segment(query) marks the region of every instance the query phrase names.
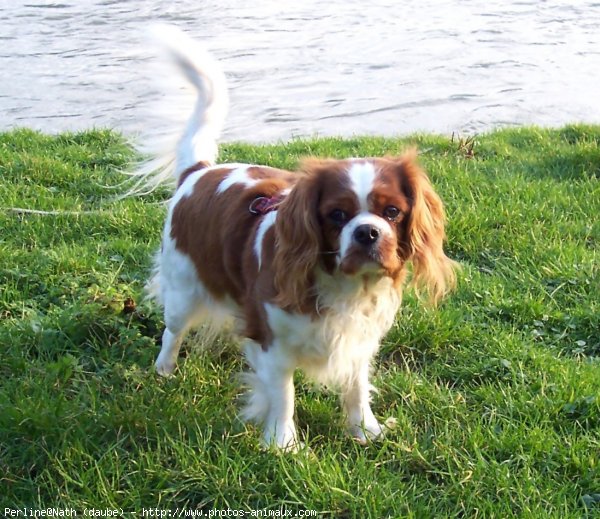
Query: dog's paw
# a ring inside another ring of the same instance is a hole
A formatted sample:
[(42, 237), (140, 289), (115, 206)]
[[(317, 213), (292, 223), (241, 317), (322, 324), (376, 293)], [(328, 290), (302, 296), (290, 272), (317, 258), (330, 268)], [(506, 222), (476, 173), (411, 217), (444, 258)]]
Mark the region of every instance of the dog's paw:
[(296, 453), (302, 451), (305, 447), (303, 443), (298, 440), (297, 434), (294, 421), (280, 423), (275, 426), (267, 426), (263, 432), (263, 444), (266, 448), (277, 452)]
[(157, 374), (163, 377), (172, 377), (177, 363), (163, 360), (159, 357), (155, 363), (155, 369)]
[(267, 451), (271, 452), (275, 454), (298, 454), (305, 453), (309, 454), (312, 450), (303, 442), (299, 441), (295, 439), (294, 440), (284, 444), (268, 443), (263, 439), (262, 444), (263, 449)]
[(382, 438), (384, 435), (384, 427), (379, 422), (375, 421), (374, 422), (351, 426), (349, 430), (350, 435), (360, 444), (365, 445), (369, 442)]

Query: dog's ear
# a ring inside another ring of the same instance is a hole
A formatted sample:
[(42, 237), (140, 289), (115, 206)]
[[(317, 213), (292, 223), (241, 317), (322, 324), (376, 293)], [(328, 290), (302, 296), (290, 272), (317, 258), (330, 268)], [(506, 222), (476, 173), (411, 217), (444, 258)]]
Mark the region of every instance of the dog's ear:
[(277, 291), (276, 302), (281, 308), (299, 311), (305, 309), (314, 295), (311, 290), (314, 280), (314, 271), (318, 263), (322, 237), (318, 218), (319, 188), (318, 174), (308, 166), (291, 191), (279, 207), (276, 222), (276, 247), (274, 261), (274, 283)]
[(428, 294), (430, 299), (434, 304), (456, 284), (456, 271), (458, 264), (446, 256), (443, 249), (445, 238), (445, 217), (444, 208), (441, 200), (434, 190), (427, 175), (419, 166), (416, 159), (416, 151), (410, 151), (398, 159), (398, 167), (403, 188), (408, 198), (411, 202), (411, 208), (405, 227), (405, 235), (403, 239), (402, 247), (408, 260), (412, 262), (413, 272), (411, 284), (418, 294), (424, 292)]

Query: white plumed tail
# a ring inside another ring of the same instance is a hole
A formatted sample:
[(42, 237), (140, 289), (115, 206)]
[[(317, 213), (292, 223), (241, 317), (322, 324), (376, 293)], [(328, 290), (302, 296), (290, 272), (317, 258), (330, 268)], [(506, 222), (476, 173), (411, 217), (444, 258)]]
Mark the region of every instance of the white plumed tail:
[[(204, 48), (177, 27), (162, 24), (153, 26), (150, 31), (151, 38), (158, 46), (165, 58), (194, 89), (195, 105), (183, 133), (176, 142), (177, 132), (173, 135), (172, 127), (165, 122), (164, 128), (152, 129), (148, 135), (140, 135), (138, 150), (146, 158), (132, 174), (137, 180), (129, 194), (149, 193), (163, 183), (176, 183), (183, 171), (201, 161), (211, 165), (215, 163), (218, 153), (218, 142), (228, 109), (228, 97), (226, 79), (219, 65)], [(164, 82), (164, 75), (169, 75), (168, 64), (163, 64), (161, 69), (156, 71), (163, 76), (157, 78), (157, 83)], [(178, 103), (174, 100), (167, 99), (167, 105), (174, 106)], [(188, 104), (187, 113), (190, 109)]]

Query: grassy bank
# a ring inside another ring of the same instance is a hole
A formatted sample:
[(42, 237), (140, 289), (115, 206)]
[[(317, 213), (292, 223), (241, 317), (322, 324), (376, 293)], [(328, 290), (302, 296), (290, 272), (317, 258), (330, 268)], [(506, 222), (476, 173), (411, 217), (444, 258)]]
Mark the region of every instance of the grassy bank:
[[(0, 135), (0, 507), (108, 507), (140, 512), (143, 507), (263, 508), (312, 509), (327, 517), (579, 517), (600, 513), (600, 126), (571, 126), (556, 130), (518, 129), (489, 133), (470, 143), (441, 137), (324, 139), (269, 146), (225, 145), (221, 159), (293, 167), (300, 155), (349, 156), (392, 154), (415, 142), (422, 151), (422, 161), (448, 208), (448, 254), (463, 264), (458, 290), (435, 312), (423, 310), (410, 295), (377, 360), (375, 411), (381, 417), (395, 416), (399, 426), (383, 441), (363, 448), (345, 437), (337, 399), (298, 379), (298, 424), (313, 456), (270, 455), (260, 450), (257, 432), (236, 421), (236, 374), (243, 365), (231, 346), (189, 354), (175, 379), (160, 380), (150, 371), (162, 333), (160, 315), (140, 298), (152, 255), (159, 241), (167, 192), (115, 202), (110, 199), (132, 152), (117, 135), (104, 131), (48, 136), (22, 130)], [(14, 208), (45, 211), (50, 214), (25, 212)]]

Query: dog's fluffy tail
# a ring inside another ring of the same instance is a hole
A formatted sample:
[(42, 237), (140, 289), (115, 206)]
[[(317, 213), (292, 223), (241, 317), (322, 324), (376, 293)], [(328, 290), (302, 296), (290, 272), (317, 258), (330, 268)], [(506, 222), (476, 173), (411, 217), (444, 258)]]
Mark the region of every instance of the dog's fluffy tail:
[[(150, 192), (163, 183), (176, 183), (182, 172), (201, 161), (211, 165), (215, 163), (218, 152), (217, 142), (221, 132), (227, 112), (228, 100), (226, 79), (219, 65), (204, 48), (177, 27), (162, 24), (153, 26), (150, 30), (151, 39), (157, 43), (165, 58), (194, 89), (195, 105), (183, 133), (177, 142), (173, 142), (173, 136), (165, 134), (170, 130), (165, 123), (164, 131), (154, 131), (152, 136), (141, 136), (139, 151), (148, 158), (137, 169), (133, 174), (137, 181), (136, 185), (131, 189), (131, 193)], [(157, 74), (168, 74), (166, 62)]]

